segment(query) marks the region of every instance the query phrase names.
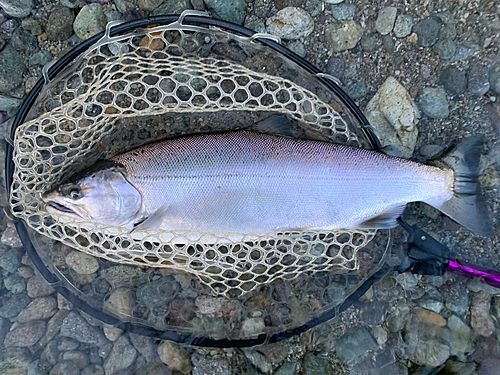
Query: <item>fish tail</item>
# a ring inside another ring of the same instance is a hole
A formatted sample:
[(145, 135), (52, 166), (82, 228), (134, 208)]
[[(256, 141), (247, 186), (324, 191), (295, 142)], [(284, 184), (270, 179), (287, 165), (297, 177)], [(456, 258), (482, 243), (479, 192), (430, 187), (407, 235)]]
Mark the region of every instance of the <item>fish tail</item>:
[(450, 168), (454, 171), (454, 186), (453, 197), (441, 205), (435, 205), (436, 208), (460, 224), (481, 236), (490, 237), (494, 237), (493, 224), (489, 216), (485, 200), (481, 192), (481, 188), (478, 180), (479, 162), (481, 150), (483, 143), (484, 135), (476, 135), (463, 140), (460, 143), (452, 145), (443, 152), (433, 163), (438, 166), (444, 166)]

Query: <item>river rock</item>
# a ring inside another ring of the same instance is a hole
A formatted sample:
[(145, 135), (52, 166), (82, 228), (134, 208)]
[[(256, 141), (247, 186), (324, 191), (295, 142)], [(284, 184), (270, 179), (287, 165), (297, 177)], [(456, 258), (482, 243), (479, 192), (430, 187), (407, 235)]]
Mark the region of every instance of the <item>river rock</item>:
[(490, 90), (490, 86), (488, 74), (488, 67), (482, 66), (473, 65), (470, 69), (468, 76), (469, 77), (468, 82), (468, 91), (472, 94), (479, 97), (485, 94)]
[(417, 101), (419, 107), (424, 114), (430, 118), (443, 119), (449, 117), (449, 106), (445, 91), (440, 88), (435, 88), (425, 87), (419, 95)]
[(393, 30), (394, 34), (397, 38), (403, 38), (411, 34), (412, 29), (414, 21), (413, 22), (413, 17), (409, 15), (399, 15), (396, 19)]
[(244, 27), (245, 27), (258, 33), (265, 33), (266, 31), (265, 23), (262, 20), (262, 19), (254, 15), (250, 15), (245, 18)]
[(29, 16), (31, 12), (33, 5), (34, 5), (33, 0), (0, 0), (0, 7), (9, 15), (13, 17), (22, 18)]
[(123, 335), (116, 340), (113, 346), (113, 348), (109, 356), (106, 360), (104, 364), (104, 369), (106, 374), (114, 374), (126, 369), (130, 367), (134, 362), (137, 355), (137, 351), (135, 349), (131, 344), (127, 336)]
[(247, 337), (252, 337), (257, 336), (262, 333), (265, 329), (266, 328), (265, 324), (264, 319), (260, 317), (255, 317), (257, 318), (248, 318), (243, 321), (241, 329), (242, 335), (242, 336)]
[(96, 258), (92, 256), (79, 251), (72, 251), (65, 257), (66, 264), (76, 272), (83, 275), (87, 275), (91, 274), (95, 272), (99, 269), (99, 264)]
[(450, 334), (447, 340), (450, 346), (450, 353), (452, 356), (456, 356), (461, 360), (466, 360), (466, 353), (468, 353), (472, 350), (471, 335), (471, 330), (460, 318), (453, 314), (448, 320), (448, 327), (450, 330)]
[(217, 359), (207, 358), (195, 352), (191, 358), (194, 367), (192, 371), (192, 375), (211, 375), (215, 374), (220, 375), (230, 375), (231, 373), (229, 364), (227, 360), (223, 358)]
[(70, 361), (63, 361), (59, 362), (54, 366), (50, 372), (50, 374), (65, 375), (78, 375), (80, 374), (80, 370), (75, 365), (75, 364)]
[(44, 335), (46, 327), (45, 322), (41, 320), (36, 320), (18, 326), (13, 329), (7, 334), (4, 342), (6, 347), (12, 346), (27, 347), (33, 346), (40, 338)]
[(495, 329), (494, 323), (489, 313), (491, 305), (491, 295), (481, 291), (482, 292), (477, 293), (474, 295), (471, 307), (471, 325), (475, 332), (482, 336), (487, 337), (492, 335)]
[(30, 304), (31, 300), (26, 294), (21, 294), (17, 295), (14, 295), (7, 300), (2, 300), (2, 303), (0, 307), (0, 317), (9, 319), (18, 316), (21, 311), (22, 311)]
[(245, 0), (205, 0), (204, 2), (207, 9), (211, 12), (213, 17), (237, 24), (238, 25), (243, 25), (245, 18), (247, 5)]
[(333, 4), (331, 5), (331, 9), (333, 17), (337, 20), (352, 20), (357, 9), (355, 4), (341, 3), (339, 4)]
[[(80, 375), (105, 375), (104, 369), (99, 365), (93, 364), (92, 364), (83, 369)], [(166, 375), (171, 375), (167, 373)]]
[(52, 41), (62, 41), (68, 39), (73, 33), (73, 22), (75, 17), (73, 12), (65, 6), (57, 5), (52, 11), (47, 22), (46, 29), (46, 34), (48, 39)]
[(413, 26), (413, 31), (417, 34), (418, 38), (418, 42), (420, 46), (425, 47), (429, 47), (434, 45), (438, 41), (441, 24), (435, 19), (431, 17), (427, 17)]
[(336, 375), (331, 366), (326, 359), (316, 356), (311, 353), (308, 353), (304, 356), (302, 365), (303, 369), (302, 374), (305, 375)]
[(105, 30), (106, 27), (107, 19), (104, 13), (104, 10), (102, 5), (95, 3), (91, 3), (83, 7), (77, 15), (74, 21), (73, 26), (74, 31), (77, 36), (82, 40), (86, 40), (95, 35)]
[(441, 73), (440, 77), (440, 81), (446, 91), (453, 95), (459, 95), (466, 91), (467, 85), (467, 79), (465, 73), (457, 68), (452, 67), (448, 67)]
[(416, 350), (412, 357), (412, 361), (420, 365), (435, 367), (442, 365), (448, 359), (450, 355), (450, 348), (436, 340), (422, 340), (418, 342)]
[(394, 77), (389, 77), (368, 104), (364, 112), (370, 124), (376, 128), (382, 136), (381, 142), (383, 146), (390, 145), (396, 146), (403, 152), (403, 156), (408, 158), (412, 156), (416, 143), (418, 132), (416, 125), (420, 116), (419, 112), (413, 100), (403, 86)]
[(90, 325), (82, 316), (72, 310), (64, 320), (60, 332), (61, 336), (71, 338), (88, 345), (100, 347), (104, 345), (108, 342), (101, 331), (97, 328)]
[(162, 341), (158, 347), (157, 351), (161, 361), (171, 368), (171, 369), (185, 373), (188, 373), (192, 367), (190, 362), (188, 353), (183, 349), (172, 343), (167, 341)]
[(490, 68), (489, 73), (489, 83), (492, 91), (493, 91), (498, 94), (500, 94), (500, 61), (495, 62)]
[(14, 248), (9, 250), (4, 254), (0, 258), (0, 267), (8, 273), (12, 273), (16, 271), (21, 265), (21, 261), (24, 251), (18, 248)]
[(154, 10), (164, 3), (167, 0), (138, 0), (137, 3), (140, 9), (142, 9), (148, 11), (152, 11)]
[(27, 293), (31, 298), (35, 298), (44, 297), (53, 294), (55, 291), (53, 287), (41, 276), (35, 275), (28, 280), (27, 287)]
[(444, 39), (446, 40), (441, 40), (434, 45), (433, 48), (434, 52), (441, 58), (445, 60), (450, 60), (455, 55), (456, 49), (456, 43), (453, 41), (449, 39)]
[(40, 339), (39, 344), (42, 347), (46, 346), (50, 342), (54, 339), (54, 338), (59, 332), (64, 320), (70, 312), (66, 310), (60, 310), (47, 322), (47, 329), (45, 335)]
[(191, 1), (187, 0), (183, 0), (179, 1), (175, 0), (168, 0), (153, 11), (153, 15), (156, 16), (162, 15), (181, 14), (185, 10), (192, 9)]
[(429, 324), (438, 325), (436, 326), (444, 327), (446, 324), (446, 320), (441, 316), (439, 314), (429, 310), (420, 308), (416, 308), (415, 312), (419, 320), (424, 323)]
[(51, 297), (44, 297), (36, 299), (32, 302), (19, 314), (18, 319), (19, 323), (26, 323), (35, 320), (42, 319), (46, 319), (54, 315), (57, 311), (57, 304), (55, 298)]
[(306, 37), (312, 33), (314, 26), (314, 22), (310, 15), (304, 10), (300, 8), (288, 7), (281, 10), (275, 15), (266, 21), (266, 28), (268, 33), (279, 36), (281, 38), (289, 40), (294, 40)]
[(248, 349), (250, 350), (244, 350), (245, 355), (250, 362), (255, 367), (261, 372), (265, 374), (269, 374), (272, 372), (273, 366), (272, 368), (272, 363), (261, 353), (252, 349)]
[(353, 21), (349, 20), (345, 20), (345, 21), (328, 25), (325, 30), (325, 34), (329, 48), (334, 52), (340, 52), (354, 48), (361, 38), (363, 34), (363, 29), (360, 25)]
[(137, 334), (129, 333), (129, 337), (131, 342), (137, 351), (145, 358), (147, 362), (152, 362), (155, 355), (153, 348), (153, 340), (152, 338)]
[(355, 327), (347, 332), (337, 340), (337, 346), (336, 348), (338, 356), (346, 362), (349, 362), (359, 357), (368, 351), (374, 349), (378, 346), (377, 344), (369, 332), (365, 327)]
[(388, 34), (392, 31), (396, 19), (397, 11), (397, 7), (387, 7), (380, 9), (375, 25), (376, 30), (382, 35)]
[(23, 28), (19, 27), (13, 32), (11, 40), (11, 45), (17, 50), (27, 55), (33, 54), (38, 48), (37, 38)]
[(4, 285), (6, 289), (10, 291), (14, 294), (18, 294), (24, 292), (26, 289), (26, 284), (23, 278), (20, 276), (16, 274), (9, 274), (4, 280)]
[(134, 296), (132, 291), (128, 289), (124, 288), (116, 289), (104, 303), (103, 306), (111, 311), (116, 314), (126, 315), (126, 316), (130, 315), (130, 311), (134, 303)]

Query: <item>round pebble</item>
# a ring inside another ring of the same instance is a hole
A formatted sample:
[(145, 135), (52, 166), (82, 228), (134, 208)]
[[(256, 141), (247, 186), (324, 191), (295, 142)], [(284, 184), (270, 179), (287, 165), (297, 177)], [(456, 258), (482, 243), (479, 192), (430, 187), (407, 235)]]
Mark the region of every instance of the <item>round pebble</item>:
[(76, 273), (84, 275), (89, 275), (95, 272), (99, 269), (99, 264), (95, 257), (89, 255), (78, 251), (73, 251), (67, 255), (65, 260), (67, 265), (75, 271)]
[(468, 90), (470, 93), (479, 97), (487, 93), (490, 89), (490, 84), (488, 74), (488, 67), (484, 66), (471, 66), (468, 76), (469, 77), (468, 82)]
[(445, 39), (447, 40), (442, 40), (436, 43), (433, 48), (435, 53), (441, 58), (446, 60), (450, 60), (451, 59), (455, 56), (456, 48), (456, 43), (449, 39)]
[(174, 344), (167, 341), (161, 341), (161, 342), (157, 349), (158, 355), (161, 361), (174, 370), (179, 371), (186, 373), (190, 370), (191, 366), (189, 356), (186, 351), (180, 348)]
[(440, 76), (440, 81), (444, 88), (447, 92), (453, 95), (459, 95), (463, 93), (466, 89), (467, 85), (467, 79), (465, 73), (458, 69), (453, 67), (449, 67), (442, 72)]
[(95, 35), (105, 30), (107, 21), (106, 17), (104, 13), (102, 5), (96, 3), (92, 3), (84, 6), (80, 11), (76, 17), (73, 24), (73, 28), (77, 36), (81, 39), (86, 40)]
[(339, 79), (343, 76), (345, 68), (345, 61), (340, 58), (332, 57), (328, 60), (327, 67), (327, 73)]
[(73, 33), (73, 23), (75, 16), (71, 10), (61, 5), (55, 7), (51, 13), (47, 22), (46, 29), (46, 34), (49, 40), (54, 41), (62, 41), (68, 39)]
[(397, 7), (385, 7), (380, 10), (375, 25), (376, 30), (382, 35), (388, 34), (392, 31), (396, 19), (397, 11)]
[(363, 34), (363, 28), (354, 21), (347, 20), (342, 22), (331, 24), (326, 27), (325, 34), (327, 39), (328, 45), (333, 52), (341, 52), (346, 50), (353, 49), (361, 38)]
[(314, 26), (314, 22), (310, 15), (304, 10), (300, 8), (291, 7), (287, 7), (278, 12), (277, 14), (267, 20), (266, 23), (267, 32), (271, 34), (276, 35), (284, 39), (293, 40), (308, 36), (312, 33)]
[(500, 61), (498, 61), (492, 65), (489, 71), (489, 83), (492, 91), (496, 93), (500, 94)]
[(331, 5), (331, 9), (333, 17), (337, 20), (352, 20), (356, 11), (356, 5), (354, 4), (342, 3), (338, 4), (335, 4)]
[(418, 42), (420, 46), (427, 47), (433, 46), (438, 40), (439, 36), (439, 32), (441, 27), (440, 23), (433, 18), (429, 17), (424, 19), (415, 25), (414, 24), (413, 31), (418, 35)]
[(414, 23), (413, 18), (412, 16), (408, 15), (399, 15), (396, 19), (393, 30), (394, 34), (397, 38), (403, 38), (411, 34), (412, 28)]
[(109, 309), (116, 314), (129, 315), (132, 307), (134, 303), (134, 295), (132, 291), (128, 289), (124, 288), (116, 289), (104, 303), (103, 307)]
[(420, 109), (427, 116), (432, 118), (443, 119), (449, 117), (449, 105), (447, 100), (446, 95), (444, 90), (440, 88), (424, 88), (418, 97), (417, 101)]

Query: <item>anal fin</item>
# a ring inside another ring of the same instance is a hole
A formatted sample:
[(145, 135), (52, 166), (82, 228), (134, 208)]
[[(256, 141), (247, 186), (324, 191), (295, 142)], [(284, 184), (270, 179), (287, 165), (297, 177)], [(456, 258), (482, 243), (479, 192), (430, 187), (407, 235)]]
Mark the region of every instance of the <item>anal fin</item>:
[(403, 204), (401, 205), (397, 205), (392, 207), (388, 210), (378, 215), (363, 222), (356, 227), (359, 229), (387, 229), (396, 227), (398, 225), (397, 220), (403, 212), (407, 204)]

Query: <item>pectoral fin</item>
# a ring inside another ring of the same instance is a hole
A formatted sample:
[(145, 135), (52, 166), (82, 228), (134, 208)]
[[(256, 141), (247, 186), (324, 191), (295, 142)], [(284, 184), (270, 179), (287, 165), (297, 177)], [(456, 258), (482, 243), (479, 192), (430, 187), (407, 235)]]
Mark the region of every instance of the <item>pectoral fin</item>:
[(360, 229), (386, 229), (393, 228), (397, 226), (397, 218), (399, 218), (403, 212), (407, 204), (400, 205), (394, 206), (388, 210), (380, 214), (361, 223), (357, 228)]
[(134, 233), (132, 232), (150, 229), (157, 229), (161, 227), (162, 222), (169, 207), (169, 205), (165, 204), (156, 211), (151, 215), (146, 218), (146, 219), (135, 226), (129, 233)]

